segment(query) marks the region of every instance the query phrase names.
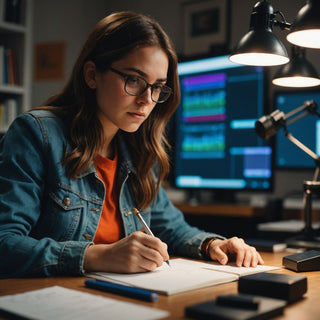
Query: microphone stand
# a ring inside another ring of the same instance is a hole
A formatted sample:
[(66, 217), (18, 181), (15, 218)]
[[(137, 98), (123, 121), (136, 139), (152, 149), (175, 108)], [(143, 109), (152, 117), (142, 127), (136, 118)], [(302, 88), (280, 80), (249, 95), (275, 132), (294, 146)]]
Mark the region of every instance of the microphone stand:
[(290, 133), (288, 131), (286, 127), (284, 127), (285, 136), (298, 147), (314, 159), (316, 166), (313, 178), (313, 180), (303, 182), (304, 198), (304, 219), (305, 225), (300, 235), (286, 240), (287, 244), (294, 247), (301, 247), (311, 249), (320, 249), (320, 238), (316, 236), (319, 230), (315, 230), (312, 225), (312, 197), (314, 192), (319, 194), (320, 190), (320, 181), (317, 181), (319, 176), (320, 164), (320, 158), (316, 154), (297, 139)]
[[(312, 225), (312, 197), (314, 192), (320, 193), (320, 181), (318, 181), (320, 169), (320, 157), (291, 134), (287, 129), (288, 125), (310, 114), (317, 115), (320, 119), (320, 115), (317, 111), (317, 104), (313, 100), (309, 101), (305, 101), (304, 104), (297, 108), (286, 114), (278, 110), (276, 110), (267, 117), (262, 117), (256, 124), (256, 131), (258, 135), (265, 139), (267, 139), (276, 133), (280, 128), (284, 129), (285, 136), (293, 143), (303, 151), (313, 158), (316, 166), (313, 178), (313, 180), (303, 182), (304, 196), (304, 217), (305, 225), (300, 235), (286, 240), (287, 244), (296, 247), (301, 247), (311, 249), (320, 249), (320, 237), (316, 237), (319, 230), (315, 230)], [(294, 116), (291, 120), (287, 120)]]

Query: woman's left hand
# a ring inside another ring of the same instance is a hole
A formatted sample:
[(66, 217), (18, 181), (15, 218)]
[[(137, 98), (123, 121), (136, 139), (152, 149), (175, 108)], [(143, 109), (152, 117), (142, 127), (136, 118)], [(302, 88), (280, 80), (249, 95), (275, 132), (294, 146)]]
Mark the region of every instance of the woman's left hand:
[(261, 265), (265, 263), (262, 258), (255, 248), (246, 244), (242, 238), (233, 237), (229, 239), (223, 240), (216, 239), (210, 244), (209, 251), (210, 258), (219, 262), (224, 265), (228, 263), (230, 259), (235, 258), (236, 265), (240, 267), (240, 266), (251, 267), (255, 267), (260, 264)]

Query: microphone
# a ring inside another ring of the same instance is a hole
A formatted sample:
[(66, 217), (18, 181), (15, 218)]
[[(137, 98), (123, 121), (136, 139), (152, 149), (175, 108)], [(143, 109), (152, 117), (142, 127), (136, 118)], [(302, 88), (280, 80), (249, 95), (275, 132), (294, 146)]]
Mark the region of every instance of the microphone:
[[(315, 101), (311, 100), (309, 101), (305, 101), (304, 104), (297, 108), (286, 114), (282, 111), (278, 110), (273, 111), (270, 115), (266, 115), (257, 120), (255, 124), (255, 130), (258, 135), (259, 136), (264, 139), (268, 139), (277, 133), (278, 130), (285, 127), (290, 124), (309, 114), (314, 114), (320, 117), (320, 115), (317, 111), (318, 106)], [(287, 121), (288, 118), (292, 118), (291, 119)], [(293, 118), (290, 117), (297, 115)]]
[(268, 139), (277, 133), (277, 132), (280, 128), (285, 126), (285, 113), (279, 110), (275, 110), (269, 115), (262, 116), (259, 120), (256, 121), (255, 126), (255, 130), (258, 135), (259, 136), (264, 139)]

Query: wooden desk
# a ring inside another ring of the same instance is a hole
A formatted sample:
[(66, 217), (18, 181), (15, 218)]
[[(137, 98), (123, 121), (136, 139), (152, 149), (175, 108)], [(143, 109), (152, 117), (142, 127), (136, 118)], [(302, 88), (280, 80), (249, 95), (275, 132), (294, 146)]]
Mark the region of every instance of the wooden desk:
[[(160, 296), (158, 301), (152, 303), (123, 297), (118, 295), (106, 293), (87, 288), (84, 285), (85, 278), (81, 277), (59, 277), (55, 278), (19, 279), (10, 279), (0, 280), (0, 296), (28, 291), (56, 285), (104, 296), (114, 298), (147, 306), (170, 311), (171, 316), (166, 320), (179, 319), (184, 319), (184, 310), (186, 306), (210, 300), (215, 298), (219, 295), (224, 295), (233, 293), (237, 293), (237, 282), (229, 283), (169, 296)], [(319, 294), (320, 292), (320, 271), (315, 272), (301, 273), (308, 277), (308, 290), (303, 299), (285, 308), (284, 315), (273, 319), (280, 320), (319, 320), (320, 310)], [(267, 265), (282, 266), (282, 257), (290, 253), (261, 253)], [(281, 270), (273, 271), (278, 273), (295, 274), (295, 272), (282, 268)]]

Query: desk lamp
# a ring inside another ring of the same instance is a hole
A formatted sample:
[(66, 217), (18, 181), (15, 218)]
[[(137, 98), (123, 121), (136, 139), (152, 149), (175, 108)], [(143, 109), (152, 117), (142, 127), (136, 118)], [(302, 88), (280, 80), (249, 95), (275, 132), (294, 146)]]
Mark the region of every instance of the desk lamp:
[[(273, 26), (279, 26), (284, 29), (289, 29), (290, 25), (285, 20), (283, 16), (280, 12), (274, 12), (273, 7), (266, 1), (260, 1), (255, 4), (250, 17), (250, 23), (249, 32), (240, 40), (238, 45), (232, 54), (229, 58), (232, 62), (248, 65), (259, 66), (270, 66), (279, 65), (287, 63), (289, 59), (286, 48), (282, 43), (272, 32)], [(280, 15), (282, 22), (276, 19), (276, 15)]]
[(275, 11), (270, 3), (265, 0), (261, 0), (255, 4), (250, 17), (250, 26), (249, 31), (239, 42), (236, 48), (229, 58), (233, 62), (248, 65), (268, 66), (281, 65), (287, 63), (289, 59), (285, 46), (282, 43), (272, 32), (273, 26), (277, 26), (284, 30), (290, 31), (287, 37), (288, 41), (297, 46), (313, 48), (320, 48), (320, 0), (308, 0), (305, 6), (300, 9), (297, 16), (292, 24), (288, 23), (285, 19), (284, 15), (279, 11)]
[(299, 247), (316, 249), (320, 249), (320, 241), (319, 230), (314, 230), (312, 226), (312, 196), (314, 192), (320, 193), (320, 181), (318, 181), (320, 170), (320, 157), (311, 150), (305, 145), (297, 139), (288, 131), (287, 126), (300, 119), (308, 115), (317, 115), (320, 119), (320, 115), (317, 110), (318, 106), (313, 100), (309, 101), (305, 101), (304, 104), (286, 114), (279, 110), (273, 111), (270, 115), (264, 116), (257, 120), (255, 126), (256, 133), (262, 138), (267, 139), (271, 137), (277, 133), (277, 131), (283, 128), (285, 136), (298, 147), (314, 159), (315, 163), (315, 169), (314, 176), (312, 181), (304, 181), (303, 185), (304, 191), (304, 212), (305, 226), (301, 234), (296, 237), (286, 240), (287, 244), (295, 247)]
[(318, 74), (316, 70), (310, 62), (306, 59), (305, 54), (305, 48), (300, 47), (296, 46), (292, 46), (290, 62), (280, 67), (280, 68), (277, 72), (273, 78), (272, 82), (274, 85), (288, 87), (311, 87), (320, 85), (320, 79)]
[(320, 0), (307, 0), (305, 6), (302, 7), (298, 13), (292, 25), (291, 24), (290, 32), (287, 36), (287, 40), (293, 44), (298, 45), (304, 47), (320, 49)]

